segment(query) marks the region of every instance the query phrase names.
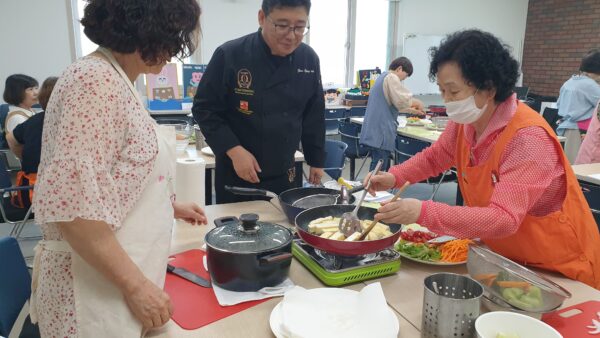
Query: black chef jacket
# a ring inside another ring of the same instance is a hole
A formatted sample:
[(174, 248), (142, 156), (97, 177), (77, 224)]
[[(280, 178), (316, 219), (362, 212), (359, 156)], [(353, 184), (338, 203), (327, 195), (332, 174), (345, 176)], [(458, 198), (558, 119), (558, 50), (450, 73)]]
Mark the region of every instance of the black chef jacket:
[(240, 145), (253, 154), (262, 170), (258, 175), (260, 179), (283, 175), (287, 175), (289, 169), (294, 167), (294, 153), (301, 141), (305, 158), (310, 167), (323, 168), (325, 155), (324, 148), (325, 133), (324, 118), (324, 102), (318, 56), (310, 47), (303, 43), (291, 54), (285, 57), (272, 56), (260, 30), (259, 31), (226, 43), (216, 49), (199, 84), (192, 111), (206, 139), (216, 156), (217, 168), (223, 168), (223, 162), (232, 168), (230, 158), (224, 153), (235, 146)]

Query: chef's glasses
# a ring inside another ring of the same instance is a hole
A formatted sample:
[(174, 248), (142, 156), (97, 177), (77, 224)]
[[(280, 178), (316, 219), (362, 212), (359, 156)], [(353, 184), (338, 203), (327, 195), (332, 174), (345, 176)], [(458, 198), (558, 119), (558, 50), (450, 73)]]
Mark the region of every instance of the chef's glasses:
[(306, 35), (309, 31), (310, 27), (308, 26), (291, 26), (287, 24), (279, 24), (274, 22), (271, 18), (267, 17), (267, 18), (275, 28), (275, 32), (279, 35), (283, 36), (289, 34), (289, 32), (293, 32), (296, 36), (302, 36)]

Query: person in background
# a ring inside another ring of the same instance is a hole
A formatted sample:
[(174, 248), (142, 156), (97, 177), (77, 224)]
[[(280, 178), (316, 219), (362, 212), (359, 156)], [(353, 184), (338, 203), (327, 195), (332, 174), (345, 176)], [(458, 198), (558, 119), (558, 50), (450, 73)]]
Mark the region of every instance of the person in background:
[[(43, 83), (38, 95), (39, 103), (43, 110), (15, 127), (12, 133), (8, 133), (6, 136), (10, 150), (21, 160), (21, 170), (17, 173), (16, 182), (16, 186), (24, 186), (35, 185), (38, 167), (40, 159), (42, 134), (45, 111), (47, 104), (58, 77), (49, 77)], [(28, 191), (19, 191), (11, 197), (11, 202), (15, 207), (22, 208), (30, 208), (33, 193), (33, 189)]]
[(249, 196), (237, 196), (224, 189), (225, 185), (264, 189), (279, 193), (293, 187), (296, 175), (294, 155), (301, 141), (306, 161), (310, 167), (309, 183), (320, 184), (325, 158), (324, 144), (325, 140), (324, 99), (318, 57), (312, 48), (301, 42), (308, 29), (311, 0), (264, 0), (258, 14), (259, 30), (255, 32), (224, 44), (216, 49), (208, 65), (195, 97), (192, 112), (215, 155), (216, 162), (215, 177), (216, 203), (238, 202), (256, 198)]
[(574, 75), (562, 85), (557, 103), (558, 113), (562, 118), (557, 130), (557, 134), (566, 137), (564, 150), (570, 163), (574, 163), (581, 144), (581, 135), (580, 128), (586, 130), (595, 107), (600, 99), (600, 49), (595, 49), (587, 53), (580, 62), (579, 74)]
[(424, 115), (423, 102), (413, 97), (410, 91), (402, 85), (402, 81), (413, 74), (413, 67), (411, 61), (405, 57), (400, 57), (390, 62), (389, 71), (385, 72), (379, 76), (369, 94), (369, 98), (360, 137), (360, 143), (368, 148), (371, 158), (370, 170), (373, 171), (379, 159), (383, 160), (382, 171), (388, 171), (391, 156), (394, 151), (398, 125), (397, 119), (399, 111), (416, 115)]
[(163, 290), (170, 247), (174, 217), (194, 224), (207, 222), (204, 212), (198, 205), (175, 200), (175, 131), (171, 128), (158, 125), (146, 110), (132, 82), (143, 73), (157, 74), (172, 57), (188, 57), (198, 45), (200, 9), (197, 0), (88, 0), (81, 21), (85, 35), (98, 46), (98, 50), (74, 62), (60, 76), (46, 108), (42, 138), (42, 149), (33, 202), (36, 223), (41, 225), (43, 236), (35, 251), (30, 310), (32, 322), (39, 322), (41, 337), (141, 337), (147, 330), (159, 327), (169, 320), (173, 311), (169, 296)]
[(8, 113), (4, 121), (2, 121), (4, 128), (4, 133), (11, 133), (15, 127), (26, 120), (34, 114), (32, 106), (38, 103), (38, 99), (39, 85), (37, 80), (29, 76), (21, 74), (15, 74), (7, 77), (3, 96), (4, 101), (10, 105), (9, 108)]
[(585, 138), (583, 140), (576, 159), (574, 164), (581, 164), (600, 163), (600, 101), (599, 101), (592, 116), (589, 127), (586, 134)]
[(412, 158), (372, 178), (372, 192), (401, 187), (407, 182), (418, 182), (441, 173), (453, 167), (457, 169), (458, 183), (465, 202), (465, 206), (452, 206), (439, 202), (403, 198), (379, 208), (375, 219), (400, 224), (418, 223), (435, 233), (462, 238), (480, 238), (495, 252), (520, 263), (558, 272), (596, 288), (600, 290), (600, 236), (589, 207), (568, 161), (555, 134), (540, 114), (518, 101), (512, 90), (518, 78), (518, 64), (507, 47), (491, 34), (477, 30), (465, 30), (448, 35), (438, 47), (431, 50), (430, 79), (436, 79), (451, 120), (437, 142)]

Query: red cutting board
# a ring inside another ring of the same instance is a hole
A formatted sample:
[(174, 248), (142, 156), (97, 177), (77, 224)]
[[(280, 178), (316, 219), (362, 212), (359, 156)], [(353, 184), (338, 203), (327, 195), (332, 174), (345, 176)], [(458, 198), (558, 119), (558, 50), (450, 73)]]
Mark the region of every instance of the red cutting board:
[[(580, 338), (591, 337), (600, 338), (600, 333), (592, 334), (589, 332), (600, 331), (600, 301), (588, 301), (543, 315), (542, 320), (554, 328), (562, 334), (564, 338)], [(594, 319), (598, 325), (597, 329), (594, 327), (590, 328), (587, 326), (594, 326)], [(567, 318), (565, 318), (566, 315), (571, 315)]]
[[(212, 288), (205, 288), (190, 282), (180, 277), (167, 272), (164, 290), (169, 294), (174, 308), (172, 319), (183, 328), (190, 330), (196, 329), (234, 314), (266, 301), (267, 299), (242, 303), (237, 305), (222, 307), (218, 302)], [(206, 252), (196, 249), (170, 256), (175, 258), (169, 262), (176, 267), (181, 267), (210, 280), (209, 274), (203, 267), (203, 257)]]

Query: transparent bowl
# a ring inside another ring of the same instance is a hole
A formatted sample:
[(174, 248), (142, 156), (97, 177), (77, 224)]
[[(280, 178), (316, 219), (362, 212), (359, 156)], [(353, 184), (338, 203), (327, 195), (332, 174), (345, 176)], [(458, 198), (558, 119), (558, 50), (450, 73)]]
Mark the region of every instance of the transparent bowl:
[(476, 245), (469, 246), (467, 266), (469, 275), (480, 282), (486, 291), (491, 295), (505, 301), (517, 309), (528, 312), (541, 313), (550, 311), (562, 305), (565, 299), (571, 297), (570, 293), (559, 285), (532, 271), (500, 255)]
[(436, 116), (438, 117), (433, 117), (431, 118), (432, 124), (435, 128), (440, 129), (445, 129), (449, 121), (449, 118), (445, 116)]
[(181, 124), (161, 124), (164, 126), (172, 127), (175, 129), (176, 139), (176, 151), (179, 153), (184, 152), (189, 144), (189, 140), (194, 128), (189, 124), (183, 123)]

